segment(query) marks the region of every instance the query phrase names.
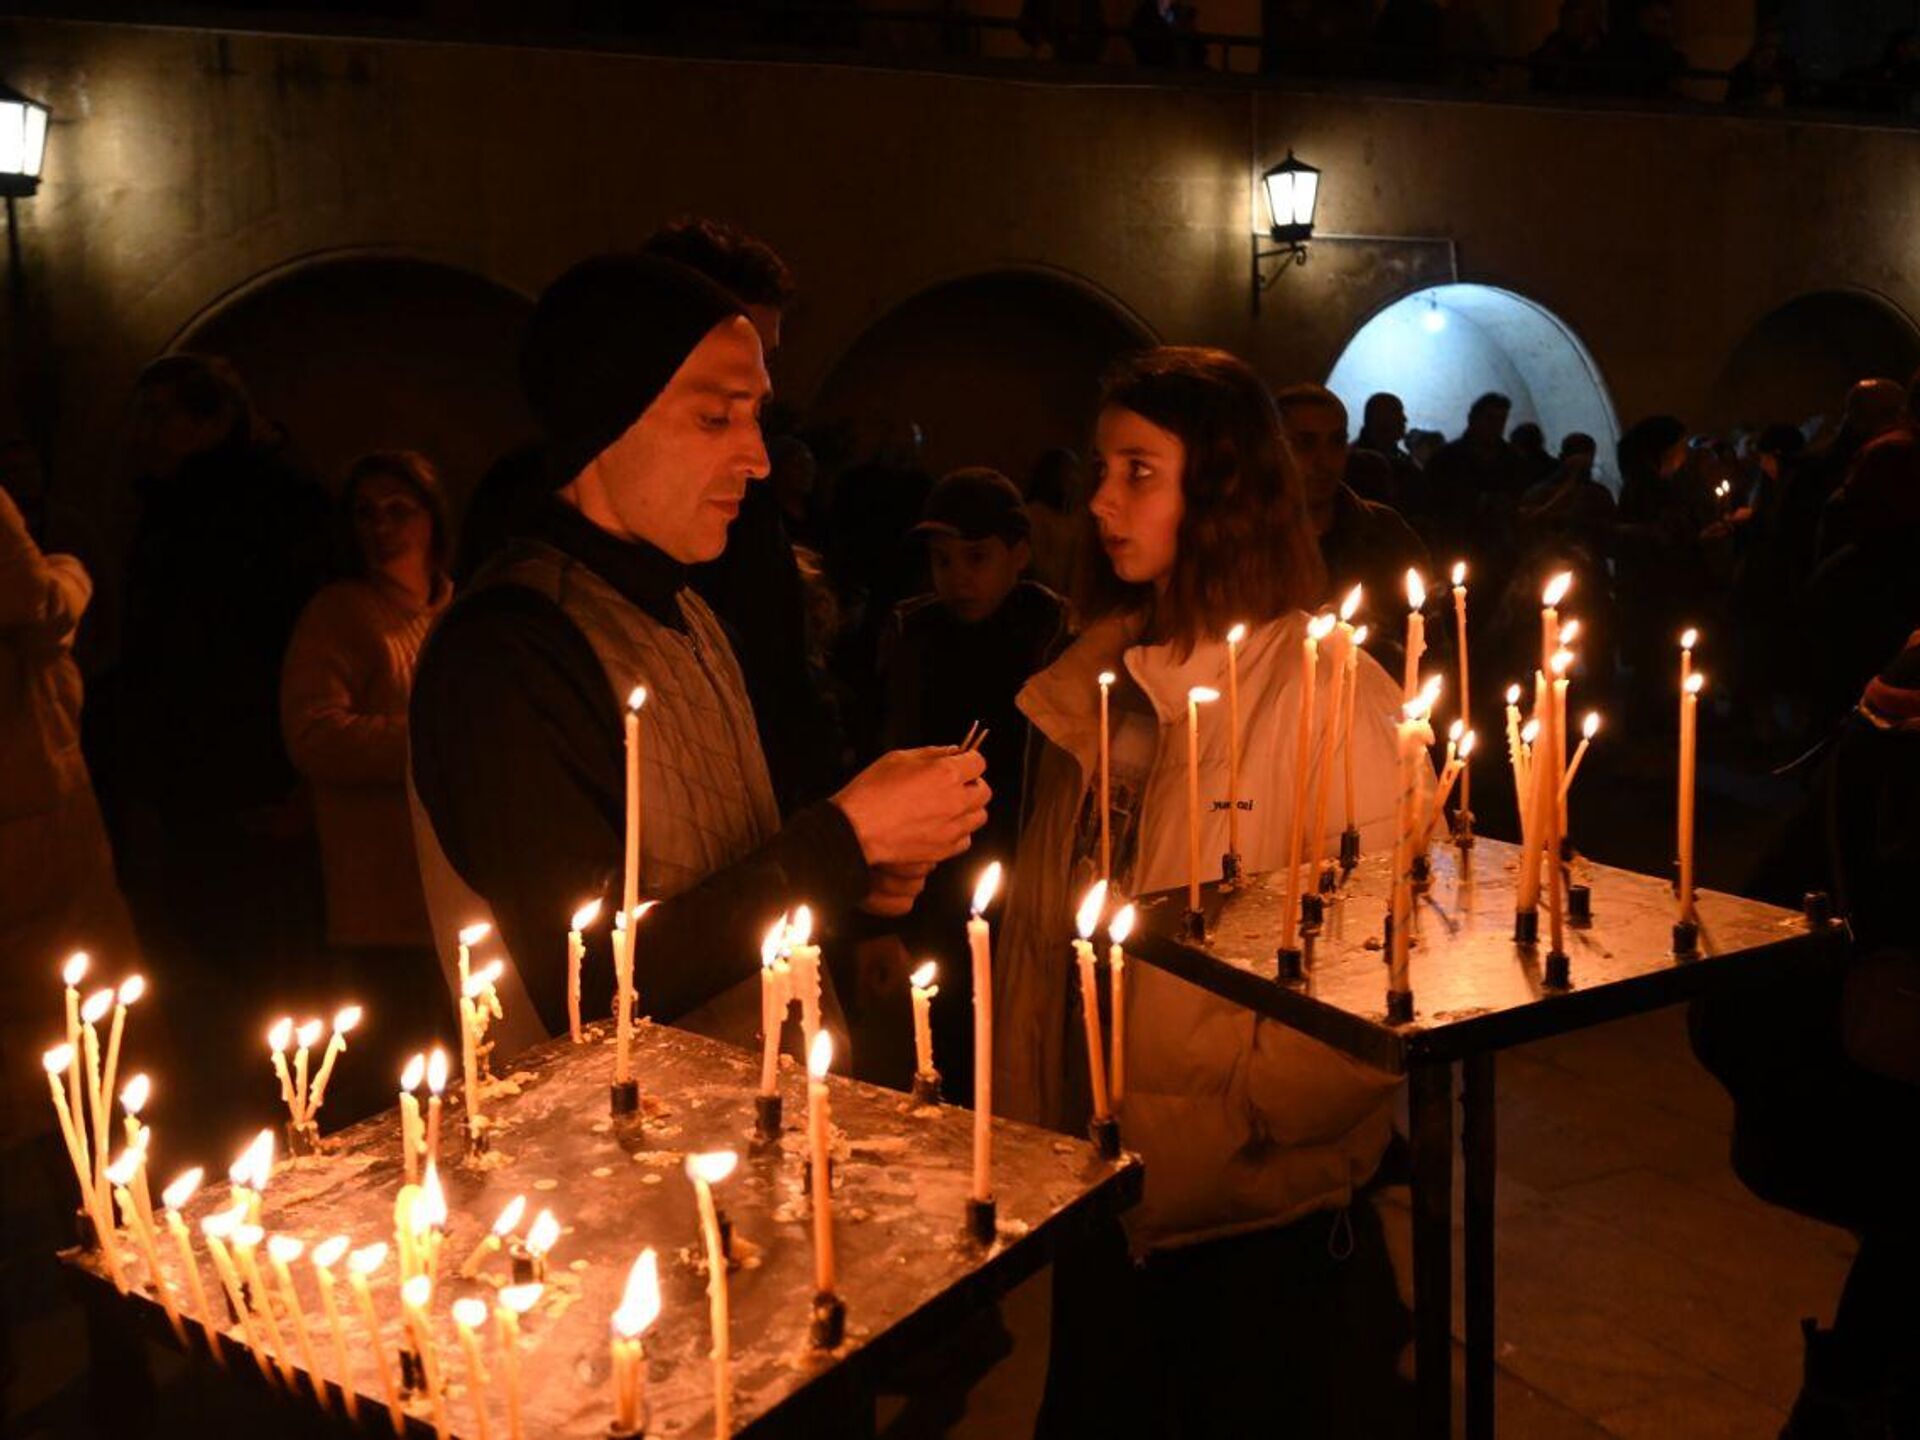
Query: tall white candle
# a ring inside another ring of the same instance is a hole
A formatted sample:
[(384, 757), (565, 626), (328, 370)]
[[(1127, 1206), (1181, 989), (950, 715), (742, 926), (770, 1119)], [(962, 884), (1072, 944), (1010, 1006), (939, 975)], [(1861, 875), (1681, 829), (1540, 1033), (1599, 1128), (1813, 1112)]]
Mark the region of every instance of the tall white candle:
[(1097, 676), (1100, 694), (1099, 709), (1099, 751), (1097, 800), (1099, 812), (1100, 876), (1104, 879), (1111, 879), (1111, 839), (1110, 830), (1111, 808), (1110, 781), (1110, 691), (1117, 678), (1115, 672), (1103, 671)]
[(400, 1078), (399, 1104), (404, 1183), (417, 1183), (420, 1153), (424, 1145), (422, 1117), (415, 1093), (424, 1082), (427, 1061), (424, 1053), (416, 1053), (407, 1063)]
[(1300, 865), (1310, 818), (1308, 811), (1315, 720), (1317, 711), (1317, 679), (1320, 642), (1330, 634), (1336, 621), (1330, 613), (1312, 618), (1305, 630), (1301, 646), (1301, 676), (1295, 730), (1294, 763), (1290, 789), (1286, 866), (1283, 882), (1282, 935), (1291, 948), (1299, 948)]
[(991, 1183), (992, 1043), (992, 991), (991, 932), (983, 913), (994, 900), (1001, 882), (1002, 868), (997, 860), (987, 866), (975, 888), (967, 931), (972, 964), (974, 1019), (974, 1113), (972, 1199), (983, 1204), (994, 1198)]
[(1697, 752), (1697, 714), (1698, 696), (1705, 683), (1704, 672), (1694, 671), (1688, 677), (1680, 698), (1679, 835), (1679, 916), (1682, 922), (1696, 923), (1694, 887), (1694, 843)]
[(811, 1162), (811, 1190), (814, 1248), (814, 1289), (819, 1296), (834, 1293), (836, 1277), (835, 1250), (831, 1208), (830, 1153), (831, 1108), (826, 1078), (832, 1059), (833, 1045), (831, 1035), (824, 1031), (817, 1035), (809, 1051), (809, 1100), (808, 1127)]
[(436, 1162), (439, 1152), (439, 1137), (442, 1096), (449, 1076), (450, 1060), (444, 1049), (436, 1045), (430, 1054), (426, 1068), (426, 1078), (429, 1094), (424, 1142), (423, 1166), (431, 1166)]
[(1072, 944), (1079, 974), (1085, 1040), (1088, 1057), (1094, 1123), (1106, 1123), (1111, 1117), (1106, 1061), (1100, 1026), (1100, 1010), (1095, 969), (1095, 951), (1091, 942), (1105, 907), (1108, 886), (1104, 880), (1091, 887), (1083, 899), (1076, 917), (1077, 935)]
[(1419, 666), (1425, 650), (1424, 606), (1426, 601), (1426, 590), (1423, 578), (1416, 569), (1409, 568), (1405, 576), (1405, 591), (1409, 608), (1407, 620), (1403, 680), (1403, 697), (1406, 702), (1415, 699), (1419, 682)]
[(1111, 1103), (1116, 1113), (1124, 1100), (1126, 1080), (1126, 959), (1124, 947), (1135, 925), (1135, 908), (1128, 903), (1109, 921), (1109, 985), (1111, 1011)]
[(582, 1043), (584, 1039), (582, 1027), (580, 990), (582, 964), (585, 952), (584, 931), (595, 923), (601, 910), (601, 901), (596, 898), (576, 911), (571, 918), (568, 936), (568, 959), (567, 998), (570, 1036), (574, 1044)]
[(1245, 638), (1248, 627), (1237, 622), (1229, 631), (1226, 637), (1228, 660), (1227, 670), (1229, 719), (1228, 736), (1228, 815), (1229, 831), (1228, 852), (1239, 855), (1240, 745), (1240, 716), (1238, 674), (1238, 648)]
[(324, 1409), (326, 1392), (313, 1347), (311, 1333), (289, 1265), (305, 1252), (305, 1246), (298, 1238), (276, 1233), (267, 1239), (266, 1246), (269, 1260), (279, 1287), (280, 1295), (296, 1337), (301, 1363), (306, 1368), (310, 1385), (316, 1400)]
[(1199, 772), (1198, 718), (1200, 705), (1217, 701), (1220, 697), (1218, 691), (1210, 687), (1197, 686), (1189, 689), (1187, 696), (1188, 881), (1188, 911), (1197, 914), (1201, 909), (1201, 853), (1200, 832), (1201, 814)]
[(736, 1169), (738, 1154), (729, 1150), (688, 1156), (685, 1167), (695, 1189), (707, 1258), (713, 1379), (715, 1402), (714, 1435), (720, 1440), (731, 1435), (730, 1337), (728, 1265), (712, 1187), (726, 1180)]
[(309, 1063), (311, 1050), (325, 1032), (321, 1021), (316, 1018), (300, 1023), (295, 1033), (296, 1055), (294, 1067), (295, 1075), (295, 1091), (299, 1104), (298, 1123), (305, 1125), (309, 1119)]
[(813, 944), (814, 917), (809, 905), (801, 904), (796, 907), (785, 939), (785, 955), (791, 967), (790, 985), (800, 1005), (803, 1043), (810, 1048), (821, 1027), (823, 989), (820, 947)]
[(438, 1349), (427, 1308), (433, 1292), (433, 1282), (429, 1276), (421, 1273), (406, 1281), (401, 1288), (403, 1315), (406, 1327), (420, 1359), (436, 1434), (440, 1440), (447, 1440), (449, 1430), (445, 1408)]
[(640, 717), (647, 698), (645, 686), (637, 686), (630, 692), (623, 720), (626, 771), (624, 855), (623, 859), (622, 912), (630, 915), (639, 902), (639, 885), (642, 833), (642, 765)]
[[(1459, 691), (1458, 707), (1460, 716), (1470, 730), (1472, 724), (1471, 714), (1472, 694), (1470, 683), (1469, 644), (1466, 576), (1467, 570), (1466, 561), (1456, 561), (1452, 568), (1451, 577), (1457, 636)], [(1470, 815), (1471, 766), (1467, 764), (1459, 777), (1460, 811)]]
[(78, 1143), (76, 1168), (81, 1190), (86, 1193), (90, 1206), (94, 1195), (90, 1182), (92, 1172), (81, 1086), (82, 1041), (81, 1034), (81, 999), (78, 988), (90, 968), (90, 957), (86, 951), (75, 951), (64, 963), (61, 971), (64, 990), (68, 1058), (66, 1078), (70, 1113), (74, 1118)]
[(770, 1097), (778, 1093), (777, 1069), (781, 1036), (790, 1002), (791, 966), (782, 954), (789, 918), (787, 914), (782, 914), (769, 929), (762, 941), (761, 1002), (762, 1059), (760, 1095)]
[(935, 982), (938, 969), (933, 961), (926, 961), (909, 976), (910, 998), (915, 1039), (916, 1075), (925, 1077), (936, 1074), (930, 1020), (931, 999), (938, 994), (938, 986)]
[(307, 1117), (310, 1121), (323, 1106), (326, 1087), (337, 1059), (346, 1047), (346, 1035), (356, 1027), (362, 1018), (362, 1006), (348, 1005), (333, 1016), (329, 1043), (314, 1081), (311, 1102), (307, 1107)]

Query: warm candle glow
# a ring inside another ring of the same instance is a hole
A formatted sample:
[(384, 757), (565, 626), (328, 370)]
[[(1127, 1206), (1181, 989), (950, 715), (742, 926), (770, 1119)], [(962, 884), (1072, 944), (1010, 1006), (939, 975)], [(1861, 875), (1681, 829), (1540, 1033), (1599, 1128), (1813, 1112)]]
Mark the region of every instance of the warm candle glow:
[(1108, 885), (1103, 879), (1091, 887), (1084, 897), (1078, 909), (1076, 919), (1077, 932), (1082, 940), (1090, 940), (1098, 928), (1099, 919), (1105, 907)]
[(1467, 758), (1475, 748), (1477, 741), (1476, 732), (1469, 730), (1460, 738), (1457, 753), (1461, 759)]
[(1324, 641), (1332, 632), (1337, 622), (1332, 612), (1323, 612), (1312, 619), (1307, 628), (1307, 635), (1316, 642)]
[(596, 922), (602, 909), (602, 901), (596, 898), (583, 906), (572, 915), (569, 927), (575, 931), (583, 931)]
[(1687, 628), (1680, 636), (1680, 648), (1690, 651), (1698, 644), (1698, 631), (1694, 628)]
[(417, 1090), (424, 1080), (427, 1061), (424, 1053), (415, 1053), (404, 1067), (400, 1081), (400, 1088), (404, 1091), (411, 1092)]
[(459, 930), (457, 938), (460, 945), (471, 948), (483, 942), (491, 932), (492, 928), (488, 922), (475, 922)]
[(1582, 724), (1582, 734), (1584, 738), (1589, 740), (1594, 737), (1601, 726), (1601, 717), (1598, 711), (1590, 711), (1585, 717)]
[(661, 1305), (656, 1252), (650, 1247), (643, 1250), (630, 1270), (620, 1304), (611, 1317), (611, 1327), (622, 1339), (631, 1340), (638, 1338), (654, 1323), (660, 1313)]
[(338, 1263), (348, 1250), (350, 1242), (346, 1235), (337, 1235), (315, 1246), (310, 1257), (311, 1263), (316, 1267), (323, 1270), (329, 1270)]
[(932, 988), (937, 977), (937, 965), (932, 961), (925, 961), (909, 975), (910, 986), (915, 989), (928, 990)]
[(972, 897), (971, 912), (975, 917), (980, 916), (993, 901), (999, 889), (1003, 871), (1000, 861), (993, 861), (986, 869), (977, 883)]
[(43, 1052), (42, 1064), (49, 1075), (57, 1074), (67, 1069), (72, 1062), (73, 1054), (73, 1046), (64, 1043)]
[(462, 988), (463, 999), (472, 1000), (483, 995), (492, 987), (492, 982), (484, 971), (470, 974)]
[(1422, 720), (1428, 716), (1437, 702), (1443, 686), (1443, 678), (1437, 674), (1428, 678), (1415, 696), (1401, 707), (1404, 718), (1410, 721)]
[(503, 1287), (498, 1293), (498, 1299), (501, 1306), (518, 1316), (524, 1316), (538, 1301), (545, 1287), (537, 1282)]
[(1109, 922), (1109, 935), (1113, 944), (1123, 945), (1132, 933), (1136, 917), (1135, 907), (1130, 903), (1122, 908)]
[(105, 1174), (109, 1183), (116, 1188), (129, 1185), (144, 1158), (144, 1135), (141, 1143), (129, 1146), (107, 1167)]
[(1409, 610), (1416, 611), (1423, 609), (1426, 599), (1426, 592), (1424, 580), (1416, 569), (1408, 568), (1405, 577), (1405, 588)]
[(1557, 607), (1564, 599), (1571, 587), (1574, 575), (1569, 571), (1563, 571), (1551, 578), (1543, 590), (1542, 597), (1543, 606), (1550, 608)]
[(120, 1100), (123, 1111), (130, 1116), (137, 1116), (144, 1107), (151, 1094), (151, 1083), (149, 1077), (143, 1072), (132, 1077), (121, 1091)]
[(448, 1218), (448, 1209), (435, 1162), (430, 1157), (426, 1165), (419, 1198), (414, 1207), (414, 1227), (416, 1231), (427, 1229), (444, 1229)]
[(815, 1037), (809, 1050), (808, 1067), (810, 1075), (816, 1080), (823, 1080), (830, 1068), (833, 1056), (833, 1041), (830, 1033), (822, 1029)]
[(518, 1226), (525, 1210), (526, 1202), (524, 1195), (515, 1195), (502, 1210), (493, 1225), (491, 1232), (494, 1236), (503, 1238), (512, 1233)]
[(426, 1082), (431, 1095), (438, 1096), (444, 1091), (449, 1077), (450, 1060), (447, 1053), (442, 1047), (435, 1047), (428, 1060), (426, 1068)]
[(1359, 609), (1363, 599), (1363, 585), (1355, 584), (1346, 594), (1339, 609), (1339, 618), (1344, 622), (1350, 622)]
[(1559, 637), (1563, 647), (1571, 646), (1577, 639), (1582, 630), (1582, 623), (1577, 617), (1566, 621), (1560, 626)]
[(1189, 689), (1188, 694), (1189, 704), (1200, 704), (1213, 703), (1221, 697), (1219, 691), (1211, 687), (1197, 686)]
[(302, 1023), (296, 1031), (295, 1038), (297, 1045), (302, 1048), (311, 1048), (318, 1042), (325, 1031), (324, 1023), (316, 1018)]
[(1109, 671), (1102, 671), (1097, 677), (1097, 683), (1104, 689), (1112, 686), (1117, 680), (1116, 673)]
[(383, 1240), (352, 1251), (348, 1258), (349, 1268), (354, 1274), (365, 1277), (379, 1270), (383, 1264), (388, 1252), (388, 1245)]
[(1455, 719), (1450, 725), (1447, 732), (1449, 741), (1457, 747), (1465, 732), (1465, 725), (1463, 720)]
[(90, 955), (84, 951), (76, 951), (64, 962), (61, 972), (62, 982), (69, 988), (76, 988), (87, 973), (90, 963)]
[(630, 693), (628, 697), (627, 706), (630, 711), (637, 714), (645, 705), (648, 693), (644, 686), (636, 686)]
[(114, 1002), (114, 992), (110, 987), (94, 993), (84, 1002), (81, 1013), (83, 1022), (90, 1025), (95, 1025), (108, 1014)]
[(1247, 626), (1243, 623), (1236, 623), (1229, 630), (1226, 637), (1226, 643), (1231, 646), (1237, 646), (1245, 640), (1247, 633)]
[(1363, 625), (1356, 628), (1353, 637), (1353, 643), (1356, 647), (1365, 645), (1370, 633), (1370, 627)]
[(1535, 743), (1540, 729), (1540, 722), (1530, 718), (1522, 728), (1520, 733), (1522, 742), (1530, 746)]
[(162, 1191), (162, 1207), (169, 1211), (180, 1211), (198, 1190), (204, 1175), (204, 1168), (196, 1166), (181, 1174)]
[(342, 1036), (354, 1029), (363, 1017), (363, 1008), (358, 1005), (349, 1005), (337, 1012), (333, 1018), (331, 1027), (333, 1035)]
[(409, 1279), (401, 1286), (401, 1297), (404, 1305), (411, 1309), (422, 1309), (430, 1302), (433, 1286), (432, 1278), (422, 1273)]
[(717, 1185), (730, 1177), (737, 1167), (738, 1155), (733, 1149), (688, 1155), (685, 1163), (687, 1173), (692, 1179), (711, 1185)]
[(277, 1233), (267, 1239), (267, 1248), (270, 1259), (277, 1264), (289, 1264), (298, 1259), (305, 1249), (304, 1243), (297, 1238)]
[(1522, 693), (1521, 687), (1517, 684), (1510, 684), (1505, 693), (1505, 703), (1510, 706), (1518, 706)]
[(1463, 560), (1454, 562), (1451, 572), (1451, 583), (1455, 588), (1464, 585), (1467, 572), (1467, 563)]
[(1705, 682), (1705, 673), (1697, 671), (1689, 676), (1685, 687), (1687, 693), (1697, 695), (1703, 687)]
[(229, 1168), (229, 1179), (233, 1184), (256, 1190), (264, 1190), (271, 1173), (274, 1144), (274, 1132), (270, 1129), (262, 1129)]
[(142, 975), (136, 974), (129, 977), (121, 983), (117, 995), (117, 1003), (122, 1006), (129, 1006), (141, 998), (146, 987), (146, 983)]
[(785, 948), (790, 918), (788, 913), (782, 913), (764, 935), (761, 947), (761, 956), (763, 968), (771, 968), (780, 958)]
[(794, 908), (792, 921), (787, 934), (787, 945), (790, 949), (811, 945), (814, 923), (813, 913), (808, 905), (803, 904)]
[(451, 1314), (457, 1326), (469, 1330), (473, 1330), (483, 1326), (488, 1318), (488, 1309), (484, 1301), (473, 1297), (464, 1297), (455, 1301), (451, 1308)]
[(529, 1230), (526, 1242), (526, 1249), (536, 1257), (545, 1255), (557, 1241), (562, 1231), (559, 1223), (550, 1210), (543, 1209), (536, 1217)]
[(1574, 658), (1573, 654), (1570, 650), (1560, 649), (1555, 652), (1549, 662), (1552, 675), (1555, 679), (1563, 677), (1571, 665)]

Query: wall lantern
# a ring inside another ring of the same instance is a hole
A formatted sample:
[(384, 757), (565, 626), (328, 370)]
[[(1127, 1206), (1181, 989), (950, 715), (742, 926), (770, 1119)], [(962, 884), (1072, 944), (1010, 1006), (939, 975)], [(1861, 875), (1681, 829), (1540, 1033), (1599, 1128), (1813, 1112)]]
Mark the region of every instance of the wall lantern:
[[(1258, 314), (1260, 293), (1273, 284), (1288, 265), (1304, 265), (1308, 257), (1308, 242), (1313, 238), (1321, 174), (1319, 169), (1301, 161), (1289, 150), (1284, 160), (1266, 169), (1260, 180), (1267, 208), (1268, 227), (1264, 235), (1256, 231), (1253, 238), (1252, 296), (1254, 313)], [(1279, 261), (1269, 274), (1266, 269), (1266, 261)]]
[(39, 183), (46, 142), (48, 111), (46, 107), (0, 82), (0, 194), (10, 198), (35, 195)]

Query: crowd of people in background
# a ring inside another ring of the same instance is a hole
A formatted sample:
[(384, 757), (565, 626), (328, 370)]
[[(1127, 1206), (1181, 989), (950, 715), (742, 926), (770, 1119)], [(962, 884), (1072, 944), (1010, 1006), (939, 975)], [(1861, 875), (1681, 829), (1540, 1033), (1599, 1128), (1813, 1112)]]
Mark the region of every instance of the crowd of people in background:
[[(219, 357), (176, 353), (148, 366), (132, 397), (132, 462), (142, 507), (126, 576), (127, 625), (116, 663), (93, 681), (84, 716), (71, 646), (90, 588), (76, 560), (43, 552), (23, 512), (0, 491), (0, 662), (33, 707), (6, 716), (27, 773), (7, 783), (7, 874), (34, 873), (103, 949), (141, 945), (179, 999), (171, 1009), (254, 1034), (264, 1005), (356, 992), (410, 1045), (450, 1027), (415, 848), (407, 755), (410, 690), (424, 640), (453, 596), (483, 584), (513, 537), (543, 523), (553, 470), (535, 450), (506, 455), (480, 483), (455, 526), (430, 457), (403, 451), (364, 455), (330, 486), (303, 466), (292, 440), (253, 408), (241, 377)], [(1581, 692), (1649, 734), (1668, 722), (1674, 640), (1683, 621), (1722, 635), (1712, 696), (1722, 735), (1757, 766), (1784, 763), (1838, 733), (1875, 686), (1893, 727), (1914, 722), (1898, 662), (1920, 612), (1920, 383), (1864, 377), (1827, 418), (1761, 417), (1731, 433), (1699, 433), (1675, 415), (1636, 419), (1607, 458), (1591, 434), (1547, 435), (1498, 392), (1479, 396), (1447, 438), (1409, 430), (1406, 406), (1391, 392), (1367, 396), (1357, 417), (1326, 387), (1265, 376), (1320, 554), (1306, 606), (1331, 604), (1358, 582), (1379, 620), (1402, 613), (1409, 568), (1433, 583), (1464, 559), (1475, 591), (1475, 662), (1491, 675), (1525, 674), (1544, 576), (1572, 567), (1582, 601)], [(1078, 628), (1072, 596), (1092, 555), (1106, 461), (1052, 448), (1014, 477), (980, 467), (930, 474), (919, 427), (903, 415), (866, 446), (777, 403), (765, 409), (766, 480), (749, 488), (721, 558), (690, 572), (737, 653), (781, 815), (804, 812), (885, 751), (956, 744), (977, 723), (995, 801), (964, 867), (1014, 856), (1035, 800), (1025, 685), (1055, 662)], [(905, 1006), (905, 972), (927, 954), (945, 959), (937, 1046), (952, 1094), (967, 1093), (971, 1049), (959, 863), (935, 871), (911, 917), (874, 916), (842, 940), (838, 972), (851, 1023)], [(646, 248), (700, 270), (738, 298), (770, 351), (795, 282), (771, 249), (722, 225), (691, 220), (662, 231)], [(867, 1077), (904, 1086), (911, 1067), (891, 1018), (855, 1053)], [(49, 954), (46, 906), (0, 911), (8, 953)], [(341, 1090), (339, 1115), (374, 1109), (396, 1063), (373, 1037), (364, 1096)], [(1377, 623), (1373, 642), (1391, 663), (1396, 626)], [(200, 1068), (209, 1097), (229, 1080)], [(1618, 491), (1595, 473), (1611, 458)]]

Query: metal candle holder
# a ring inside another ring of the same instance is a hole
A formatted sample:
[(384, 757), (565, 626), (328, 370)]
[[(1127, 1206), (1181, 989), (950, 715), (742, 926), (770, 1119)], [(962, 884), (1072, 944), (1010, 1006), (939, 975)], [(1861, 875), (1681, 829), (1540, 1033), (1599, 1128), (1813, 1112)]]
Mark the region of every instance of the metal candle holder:
[(297, 1157), (308, 1157), (320, 1153), (321, 1143), (317, 1124), (311, 1120), (296, 1122), (289, 1120), (285, 1128), (289, 1155)]
[(1569, 956), (1564, 952), (1555, 950), (1549, 952), (1545, 958), (1545, 966), (1543, 974), (1543, 983), (1546, 989), (1563, 991), (1571, 988)]
[(1182, 923), (1184, 939), (1195, 944), (1204, 944), (1208, 938), (1205, 917), (1202, 911), (1195, 909), (1184, 912)]
[(1339, 846), (1339, 867), (1343, 873), (1350, 873), (1357, 865), (1361, 857), (1361, 836), (1357, 828), (1349, 827), (1341, 832)]
[(783, 1122), (783, 1109), (782, 1096), (777, 1092), (771, 1095), (756, 1095), (754, 1104), (755, 1112), (755, 1124), (753, 1143), (755, 1149), (776, 1146), (780, 1138)]
[(1412, 990), (1395, 990), (1390, 988), (1387, 993), (1386, 1002), (1386, 1017), (1388, 1023), (1398, 1025), (1411, 1023), (1414, 1018), (1414, 999)]
[(809, 1334), (810, 1343), (817, 1350), (835, 1350), (845, 1341), (846, 1303), (834, 1292), (817, 1292), (813, 1298)]
[(641, 1107), (638, 1080), (631, 1080), (615, 1081), (609, 1085), (610, 1113), (616, 1117), (638, 1116)]
[(936, 1105), (941, 1103), (941, 1076), (937, 1070), (917, 1072), (913, 1078), (911, 1096), (913, 1103), (917, 1105)]
[(1522, 946), (1537, 946), (1539, 934), (1539, 917), (1537, 909), (1516, 910), (1513, 937), (1515, 944)]
[(1298, 984), (1304, 980), (1304, 963), (1302, 950), (1296, 947), (1282, 946), (1276, 950), (1277, 970), (1276, 979), (1282, 984)]
[(987, 1246), (992, 1245), (997, 1237), (997, 1201), (992, 1197), (983, 1200), (969, 1197), (966, 1203), (966, 1232), (976, 1243)]
[(1593, 922), (1591, 887), (1580, 882), (1567, 885), (1567, 922), (1575, 928), (1590, 928)]
[(1222, 878), (1221, 884), (1223, 889), (1237, 888), (1243, 877), (1243, 860), (1238, 852), (1230, 851), (1223, 854), (1221, 862)]
[(1693, 921), (1683, 920), (1675, 923), (1672, 928), (1672, 940), (1673, 954), (1677, 959), (1686, 960), (1694, 959), (1699, 955), (1698, 934), (1698, 924)]
[(1110, 1117), (1104, 1120), (1096, 1118), (1089, 1123), (1089, 1134), (1102, 1160), (1116, 1161), (1122, 1153), (1120, 1130), (1116, 1119)]

